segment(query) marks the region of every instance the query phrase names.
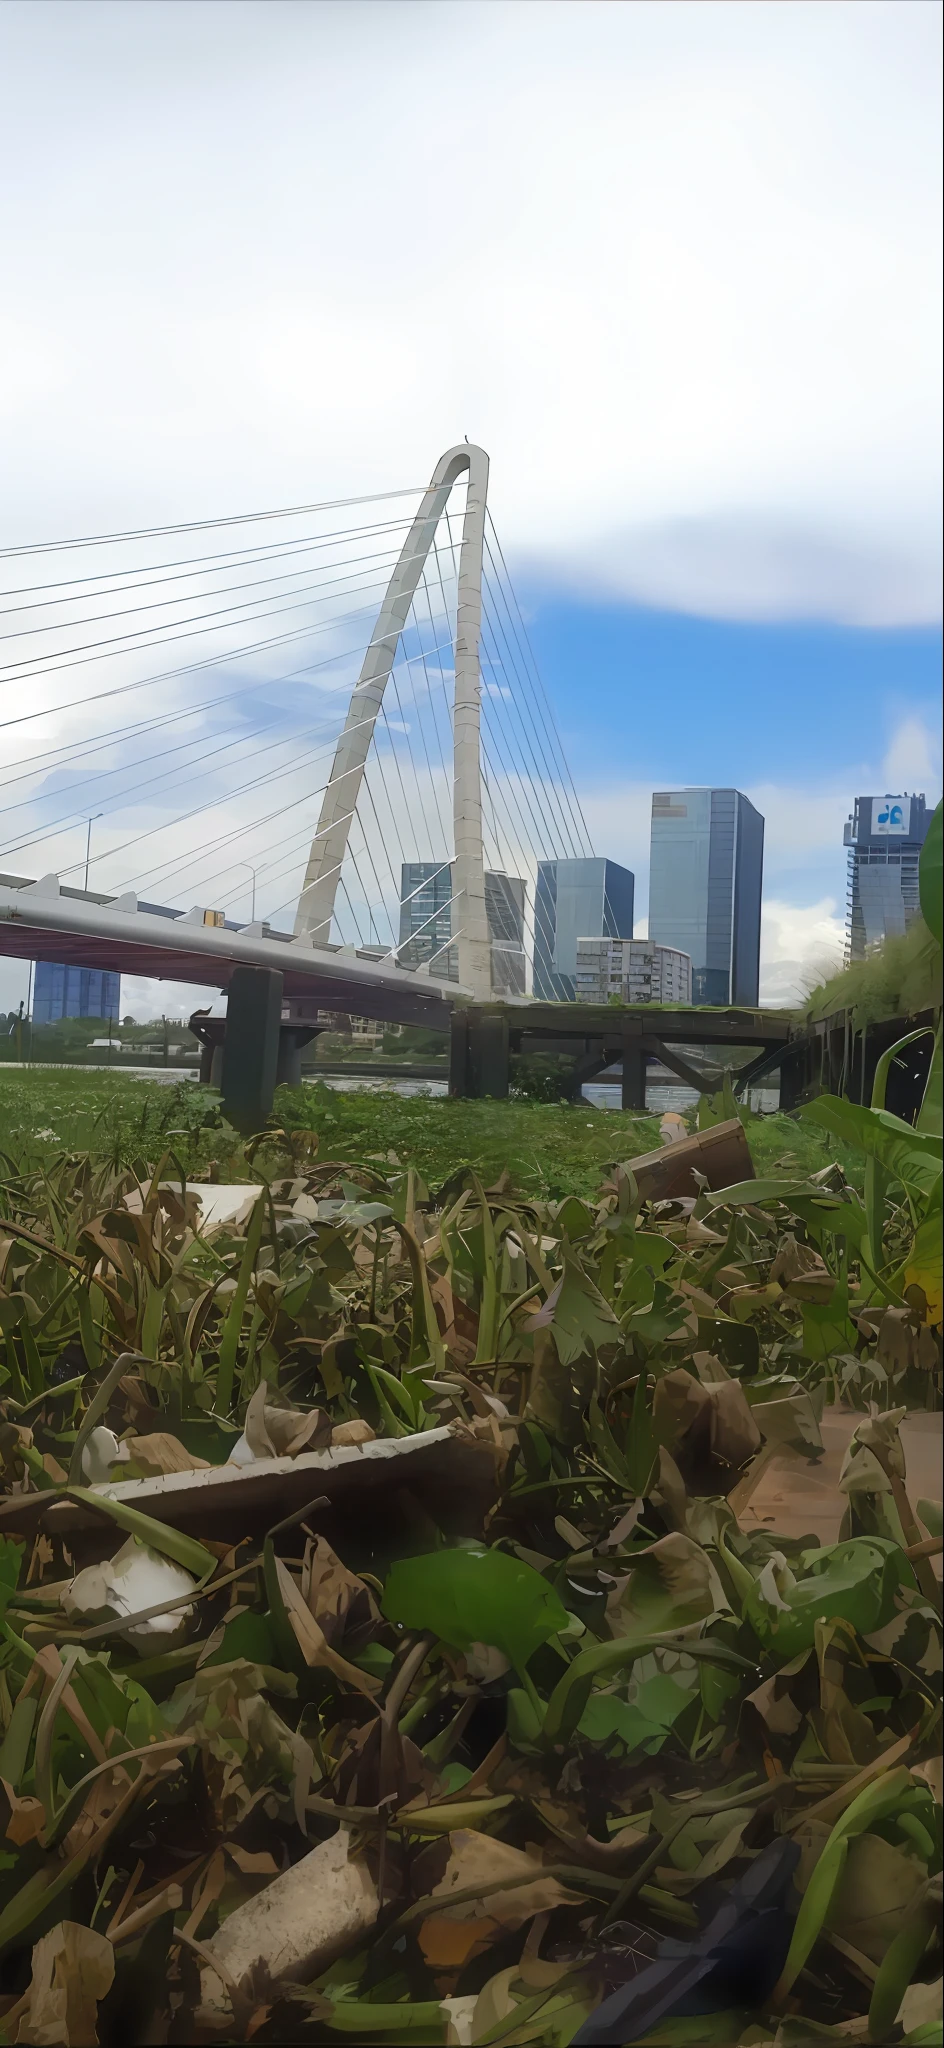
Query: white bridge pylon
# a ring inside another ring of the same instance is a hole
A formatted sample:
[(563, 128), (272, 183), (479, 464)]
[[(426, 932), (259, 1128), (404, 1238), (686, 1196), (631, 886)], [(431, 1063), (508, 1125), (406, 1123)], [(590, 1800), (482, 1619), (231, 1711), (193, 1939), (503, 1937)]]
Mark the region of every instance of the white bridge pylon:
[(336, 895), (370, 745), (398, 646), (438, 525), (455, 481), (467, 470), (469, 479), (459, 558), (454, 673), (454, 828), (453, 913), (459, 984), (480, 1001), (491, 996), (491, 951), (485, 896), (480, 760), (482, 587), (484, 534), (489, 461), (485, 450), (465, 442), (447, 450), (437, 464), (393, 571), (340, 735), (309, 856), (294, 926), (295, 933), (319, 946), (329, 943)]

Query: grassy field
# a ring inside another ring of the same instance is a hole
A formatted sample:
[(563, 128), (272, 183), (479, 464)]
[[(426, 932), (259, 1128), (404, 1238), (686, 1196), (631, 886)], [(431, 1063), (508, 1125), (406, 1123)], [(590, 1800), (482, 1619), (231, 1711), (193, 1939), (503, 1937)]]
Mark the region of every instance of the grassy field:
[[(466, 1161), (489, 1183), (507, 1166), (515, 1185), (536, 1195), (588, 1194), (597, 1187), (603, 1170), (612, 1163), (652, 1149), (659, 1144), (659, 1118), (597, 1109), (589, 1105), (477, 1102), (363, 1090), (340, 1093), (320, 1084), (278, 1091), (276, 1121), (318, 1131), (322, 1158), (396, 1160), (415, 1166), (434, 1187)], [(221, 1118), (216, 1096), (193, 1082), (169, 1085), (76, 1071), (4, 1070), (0, 1068), (0, 1147), (14, 1163), (47, 1159), (66, 1149), (146, 1162), (170, 1147), (188, 1174), (202, 1173), (214, 1163), (221, 1181), (247, 1178), (244, 1144)], [(757, 1172), (812, 1173), (838, 1156), (851, 1179), (860, 1179), (861, 1162), (801, 1118), (777, 1115), (750, 1119), (749, 1135)]]

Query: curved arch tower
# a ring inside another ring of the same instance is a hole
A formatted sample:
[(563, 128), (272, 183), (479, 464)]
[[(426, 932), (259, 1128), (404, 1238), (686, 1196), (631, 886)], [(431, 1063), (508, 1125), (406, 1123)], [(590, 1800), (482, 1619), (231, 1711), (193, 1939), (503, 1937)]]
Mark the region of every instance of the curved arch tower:
[(339, 740), (308, 862), (295, 920), (295, 935), (316, 944), (329, 943), (336, 893), (371, 741), (400, 639), (440, 519), (456, 479), (467, 470), (469, 479), (459, 558), (454, 691), (454, 842), (453, 897), (460, 986), (481, 1001), (491, 995), (491, 952), (485, 900), (480, 753), (482, 575), (485, 513), (489, 464), (485, 450), (465, 442), (446, 451), (437, 464), (393, 571)]

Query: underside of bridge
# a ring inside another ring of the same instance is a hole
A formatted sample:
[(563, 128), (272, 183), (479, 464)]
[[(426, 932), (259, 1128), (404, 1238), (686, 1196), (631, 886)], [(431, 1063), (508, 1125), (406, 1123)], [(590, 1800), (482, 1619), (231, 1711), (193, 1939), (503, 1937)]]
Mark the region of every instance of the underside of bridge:
[[(566, 1053), (574, 1063), (568, 1082), (573, 1093), (615, 1064), (622, 1070), (622, 1108), (640, 1111), (644, 1109), (647, 1062), (657, 1061), (699, 1092), (720, 1086), (725, 1069), (736, 1063), (739, 1089), (750, 1085), (759, 1071), (776, 1065), (790, 1038), (790, 1018), (783, 1011), (687, 1009), (654, 1005), (625, 1006), (531, 1003), (458, 1005), (452, 1017), (450, 1049), (450, 1092), (459, 1095), (502, 1097), (508, 1095), (512, 1055)], [(732, 1054), (756, 1048), (752, 1059), (732, 1061)]]

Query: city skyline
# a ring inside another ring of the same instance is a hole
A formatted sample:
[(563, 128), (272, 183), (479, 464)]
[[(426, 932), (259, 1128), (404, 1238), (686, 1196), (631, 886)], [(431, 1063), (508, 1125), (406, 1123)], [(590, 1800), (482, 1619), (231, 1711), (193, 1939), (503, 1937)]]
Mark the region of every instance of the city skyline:
[[(636, 925), (646, 930), (651, 790), (700, 784), (740, 788), (766, 820), (761, 999), (792, 1001), (841, 958), (845, 936), (845, 821), (857, 790), (941, 789), (937, 707), (940, 655), (937, 149), (939, 10), (902, 0), (892, 7), (648, 4), (619, 7), (403, 5), (340, 8), (193, 1), (181, 8), (7, 3), (1, 21), (8, 185), (18, 193), (3, 342), (9, 545), (232, 515), (420, 483), (440, 449), (467, 436), (489, 450), (492, 501), (528, 634), (596, 849), (634, 873)], [(19, 779), (42, 746), (54, 762), (14, 821), (30, 853), (0, 853), (3, 868), (37, 875), (82, 864), (88, 824), (43, 838), (53, 807), (80, 809), (84, 794), (54, 754), (73, 735), (80, 670), (47, 674), (30, 693), (44, 724), (8, 728), (5, 773)], [(181, 805), (175, 785), (143, 793), (120, 748), (104, 758), (113, 781), (93, 798), (92, 881), (116, 892), (134, 882), (122, 851), (132, 833), (169, 834)], [(225, 793), (227, 825), (243, 834), (227, 911), (250, 913), (250, 870), (268, 853), (248, 798)], [(258, 661), (237, 674), (260, 729), (274, 718), (270, 672)], [(221, 788), (215, 757), (223, 711), (194, 724), (207, 790)], [(457, 133), (450, 111), (457, 74), (474, 96), (481, 123)], [(1, 963), (0, 1008), (26, 996), (25, 970)], [(298, 723), (325, 714), (318, 676), (298, 692)], [(217, 887), (211, 848), (184, 902)], [(289, 892), (260, 880), (258, 914), (271, 915)], [(448, 209), (430, 174), (436, 150), (450, 163)], [(235, 672), (209, 671), (207, 698), (221, 698)], [(160, 1005), (158, 985), (132, 993), (133, 1008)], [(398, 64), (408, 86), (391, 108), (388, 79)], [(405, 221), (408, 261), (387, 216)]]

